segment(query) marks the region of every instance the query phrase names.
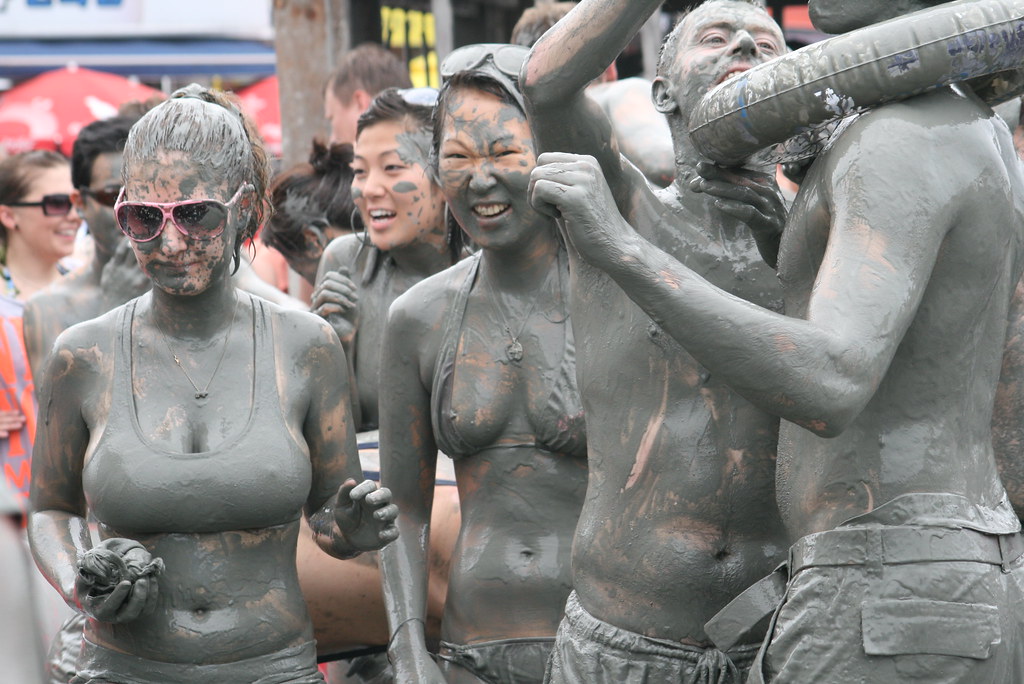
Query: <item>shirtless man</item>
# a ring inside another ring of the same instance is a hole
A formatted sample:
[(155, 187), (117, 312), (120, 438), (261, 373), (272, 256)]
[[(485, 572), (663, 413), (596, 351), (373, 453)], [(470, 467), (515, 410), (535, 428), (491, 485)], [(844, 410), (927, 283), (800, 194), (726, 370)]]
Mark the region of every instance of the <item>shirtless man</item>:
[[(786, 295), (786, 316), (736, 298), (644, 237), (644, 225), (616, 215), (609, 191), (592, 159), (551, 156), (534, 174), (536, 201), (554, 204), (565, 220), (569, 239), (584, 260), (610, 277), (711, 372), (757, 406), (781, 416), (777, 482), (779, 507), (792, 540), (788, 586), (766, 643), (763, 667), (756, 665), (749, 682), (1024, 682), (1021, 603), (1024, 572), (1020, 526), (996, 471), (989, 424), (1011, 298), (1020, 277), (1024, 219), (1024, 178), (1007, 128), (968, 89), (952, 87), (872, 110), (853, 122), (810, 167), (789, 217), (779, 253), (779, 276)], [(923, 1), (811, 0), (810, 7), (817, 28), (837, 34), (939, 3)]]
[[(713, 673), (708, 681), (737, 682), (752, 660), (760, 635), (751, 635), (728, 655), (712, 647), (703, 627), (707, 619), (781, 560), (787, 543), (774, 501), (774, 467), (778, 421), (736, 395), (685, 351), (604, 272), (570, 249), (572, 284), (571, 314), (577, 342), (577, 372), (587, 418), (589, 471), (588, 491), (573, 545), (574, 595), (570, 597), (549, 668), (552, 682), (634, 682), (646, 671), (653, 681), (690, 681), (700, 671)], [(666, 44), (654, 88), (655, 105), (668, 117), (676, 151), (676, 181), (667, 189), (654, 191), (637, 168), (622, 158), (606, 114), (583, 92), (661, 4), (658, 0), (585, 0), (537, 43), (523, 72), (527, 101), (541, 149), (590, 153), (601, 163), (597, 175), (608, 180), (608, 214), (623, 214), (650, 241), (739, 297), (772, 309), (781, 307), (781, 294), (773, 270), (763, 261), (751, 229), (719, 208), (737, 211), (740, 205), (690, 191), (700, 159), (685, 129), (690, 108), (714, 83), (784, 52), (783, 34), (765, 11), (747, 2), (715, 0), (697, 9), (679, 24)], [(738, 196), (778, 221), (741, 212), (758, 230), (770, 258), (783, 212), (773, 185), (762, 196), (745, 187)]]

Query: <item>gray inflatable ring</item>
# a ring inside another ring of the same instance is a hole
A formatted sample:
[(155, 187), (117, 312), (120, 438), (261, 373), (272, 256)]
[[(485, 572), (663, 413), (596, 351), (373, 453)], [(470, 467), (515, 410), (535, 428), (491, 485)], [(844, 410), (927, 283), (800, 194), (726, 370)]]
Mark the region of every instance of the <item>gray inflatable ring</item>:
[(783, 142), (813, 127), (880, 104), (906, 98), (955, 83), (968, 82), (979, 96), (994, 105), (1024, 93), (1024, 0), (959, 0), (876, 24), (808, 46), (734, 76), (707, 93), (690, 116), (690, 136), (698, 151), (723, 165), (739, 165), (763, 148)]

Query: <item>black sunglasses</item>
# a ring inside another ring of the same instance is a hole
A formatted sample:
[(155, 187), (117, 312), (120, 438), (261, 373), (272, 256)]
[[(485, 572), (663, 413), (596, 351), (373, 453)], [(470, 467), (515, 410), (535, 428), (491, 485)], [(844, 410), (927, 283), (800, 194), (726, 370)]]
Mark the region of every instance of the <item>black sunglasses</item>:
[(113, 208), (115, 205), (122, 186), (118, 185), (113, 185), (98, 189), (94, 189), (87, 187), (83, 187), (79, 188), (80, 194), (84, 196), (91, 196), (100, 204), (107, 207)]
[(72, 208), (72, 201), (70, 195), (66, 194), (52, 194), (48, 195), (44, 195), (40, 201), (30, 202), (16, 202), (8, 203), (8, 206), (17, 207), (41, 207), (45, 216), (63, 216), (68, 214)]

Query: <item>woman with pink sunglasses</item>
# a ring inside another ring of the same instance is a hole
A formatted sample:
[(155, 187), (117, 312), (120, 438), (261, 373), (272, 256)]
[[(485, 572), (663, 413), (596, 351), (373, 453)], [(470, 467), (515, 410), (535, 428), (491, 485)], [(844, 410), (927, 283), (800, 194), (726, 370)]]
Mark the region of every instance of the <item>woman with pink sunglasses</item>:
[[(361, 479), (341, 347), (331, 328), (312, 314), (284, 309), (236, 290), (230, 281), (243, 242), (261, 221), (268, 173), (265, 152), (250, 122), (221, 94), (192, 85), (144, 116), (133, 128), (124, 152), (123, 190), (114, 212), (153, 288), (150, 293), (60, 335), (40, 384), (41, 407), (28, 532), (37, 564), (68, 603), (88, 617), (75, 683), (266, 682), (301, 684), (324, 681), (317, 670), (312, 628), (297, 578), (295, 557), (300, 518), (305, 515), (321, 549), (342, 558), (383, 546), (397, 535), (389, 492)], [(92, 543), (85, 522), (86, 511), (99, 521), (99, 543)]]

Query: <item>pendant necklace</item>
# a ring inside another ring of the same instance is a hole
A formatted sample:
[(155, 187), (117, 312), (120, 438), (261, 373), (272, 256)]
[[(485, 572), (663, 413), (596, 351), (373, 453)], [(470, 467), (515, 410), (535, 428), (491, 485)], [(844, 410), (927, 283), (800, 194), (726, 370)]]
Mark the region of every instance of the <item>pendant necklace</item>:
[(220, 356), (210, 378), (202, 389), (193, 381), (178, 356), (171, 348), (167, 337), (159, 325), (155, 325), (162, 338), (168, 351), (178, 368), (179, 368), (195, 391), (194, 396), (196, 400), (208, 399), (209, 394), (208, 390), (217, 374), (226, 354), (231, 333), (236, 319), (238, 306), (235, 300), (231, 322), (228, 329)]
[(549, 270), (545, 279), (537, 292), (538, 296), (534, 297), (519, 326), (518, 331), (514, 333), (500, 304), (499, 297), (488, 280), (486, 283), (488, 292), (488, 299), (492, 301), (492, 306), (497, 312), (503, 321), (504, 329), (510, 340), (505, 349), (506, 356), (509, 362), (517, 364), (523, 359), (524, 351), (520, 338), (536, 306), (540, 293), (546, 291), (553, 271), (560, 269), (557, 260)]

